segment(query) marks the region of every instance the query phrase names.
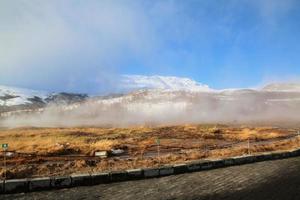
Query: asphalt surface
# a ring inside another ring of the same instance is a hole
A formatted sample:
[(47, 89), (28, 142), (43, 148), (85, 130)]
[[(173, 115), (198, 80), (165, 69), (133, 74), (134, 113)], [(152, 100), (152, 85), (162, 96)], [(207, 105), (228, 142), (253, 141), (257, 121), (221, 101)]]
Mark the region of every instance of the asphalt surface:
[(300, 199), (300, 157), (281, 160), (269, 161), (212, 170), (171, 176), (160, 178), (151, 179), (116, 183), (84, 187), (30, 193), (24, 194), (0, 195), (0, 199), (20, 199), (24, 200), (31, 199), (56, 199), (104, 199), (110, 200), (119, 199), (123, 200), (132, 199), (137, 200), (141, 199), (145, 200), (160, 199), (166, 200), (179, 199), (185, 200), (194, 199), (227, 199), (233, 200), (244, 199), (248, 200), (253, 199), (258, 200), (262, 199), (265, 200), (269, 199), (296, 200)]

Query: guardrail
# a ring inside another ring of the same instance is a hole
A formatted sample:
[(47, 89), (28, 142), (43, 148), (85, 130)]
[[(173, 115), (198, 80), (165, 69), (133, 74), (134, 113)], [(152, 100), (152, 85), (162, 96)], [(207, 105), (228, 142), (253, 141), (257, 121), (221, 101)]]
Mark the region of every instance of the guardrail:
[(131, 169), (124, 171), (116, 171), (100, 173), (80, 174), (68, 176), (35, 178), (29, 179), (13, 179), (4, 181), (0, 181), (0, 194), (9, 193), (29, 192), (36, 191), (55, 189), (101, 184), (124, 181), (143, 179), (186, 173), (226, 167), (270, 160), (281, 159), (298, 156), (300, 156), (300, 149), (296, 149), (298, 150), (265, 153), (254, 155), (250, 155), (226, 158), (227, 159), (209, 160), (198, 160), (186, 163), (164, 166), (155, 168), (135, 169)]

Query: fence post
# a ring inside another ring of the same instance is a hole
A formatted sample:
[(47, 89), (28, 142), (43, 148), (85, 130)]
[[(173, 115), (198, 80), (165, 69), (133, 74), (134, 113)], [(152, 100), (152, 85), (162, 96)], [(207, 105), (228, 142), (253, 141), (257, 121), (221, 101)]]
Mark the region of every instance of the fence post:
[(6, 180), (6, 169), (7, 171), (6, 164), (6, 150), (4, 150), (4, 180)]
[(6, 153), (8, 149), (8, 144), (6, 143), (1, 145), (3, 146), (2, 147), (4, 155), (4, 180), (6, 180), (6, 173), (7, 169), (6, 164)]
[(159, 167), (160, 165), (160, 141), (158, 137), (156, 141), (157, 145), (157, 152)]
[(248, 138), (248, 155), (250, 155), (250, 138)]

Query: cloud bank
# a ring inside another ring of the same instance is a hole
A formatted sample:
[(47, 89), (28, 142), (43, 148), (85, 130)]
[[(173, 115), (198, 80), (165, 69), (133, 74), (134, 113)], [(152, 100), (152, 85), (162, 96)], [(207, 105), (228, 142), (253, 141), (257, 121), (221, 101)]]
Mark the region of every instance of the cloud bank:
[[(205, 78), (210, 77), (214, 82), (217, 76), (225, 77), (223, 82), (219, 80), (220, 84), (226, 84), (233, 76), (238, 77), (242, 76), (246, 79), (233, 82), (240, 85), (245, 80), (252, 81), (244, 74), (252, 68), (250, 60), (256, 60), (244, 49), (251, 49), (255, 43), (267, 46), (272, 42), (266, 44), (258, 39), (268, 39), (281, 29), (286, 15), (297, 8), (297, 0), (253, 0), (239, 1), (235, 0), (207, 1), (178, 1), (174, 0), (158, 1), (136, 1), (132, 0), (116, 1), (112, 0), (62, 1), (58, 0), (44, 1), (9, 0), (0, 2), (0, 84), (46, 90), (97, 93), (102, 93), (114, 91), (120, 74), (156, 74), (182, 76), (188, 76), (200, 81), (210, 83)], [(257, 63), (256, 68), (265, 68), (261, 65), (267, 64), (271, 67), (265, 67), (267, 72), (273, 70), (272, 65), (279, 62), (275, 61), (262, 62)], [(249, 37), (254, 35), (261, 37), (254, 41)], [(254, 77), (262, 76), (257, 71)], [(261, 49), (259, 45), (255, 50)], [(249, 17), (255, 21), (249, 21)], [(258, 54), (266, 53), (258, 51)]]
[(1, 26), (0, 33), (0, 80), (11, 85), (35, 86), (35, 88), (45, 89), (50, 88), (76, 91), (99, 92), (109, 89), (114, 85), (113, 81), (117, 75), (118, 66), (126, 56), (141, 56), (154, 48), (157, 42), (149, 21), (138, 3), (131, 1), (61, 1), (57, 0), (51, 1), (16, 1), (1, 1), (0, 10), (0, 22)]

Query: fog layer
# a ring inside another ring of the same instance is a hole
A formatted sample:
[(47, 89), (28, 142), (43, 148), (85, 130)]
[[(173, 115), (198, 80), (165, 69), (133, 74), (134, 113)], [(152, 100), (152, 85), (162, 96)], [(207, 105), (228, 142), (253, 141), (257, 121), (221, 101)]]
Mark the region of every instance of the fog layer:
[(195, 123), (275, 123), (279, 125), (282, 123), (295, 123), (299, 122), (300, 100), (300, 93), (296, 92), (271, 92), (246, 90), (211, 93), (172, 91), (165, 91), (154, 90), (150, 91), (142, 91), (115, 98), (104, 99), (96, 98), (90, 99), (83, 103), (68, 105), (50, 105), (44, 109), (38, 111), (7, 115), (1, 119), (0, 126), (5, 127), (35, 126), (40, 127), (58, 127), (81, 126), (105, 126), (120, 127), (138, 125), (159, 125), (172, 124)]

